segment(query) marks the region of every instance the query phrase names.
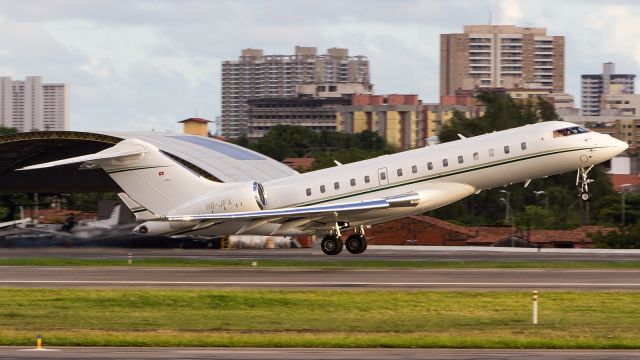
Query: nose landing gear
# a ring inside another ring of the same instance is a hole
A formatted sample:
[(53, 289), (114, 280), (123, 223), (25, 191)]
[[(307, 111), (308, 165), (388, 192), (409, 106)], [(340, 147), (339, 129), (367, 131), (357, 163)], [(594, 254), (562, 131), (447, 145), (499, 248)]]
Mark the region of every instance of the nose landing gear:
[(587, 202), (590, 198), (590, 194), (588, 188), (588, 184), (594, 181), (593, 179), (589, 179), (588, 176), (589, 171), (595, 166), (593, 165), (585, 169), (586, 168), (582, 167), (578, 169), (576, 181), (576, 186), (578, 186), (578, 193), (581, 200)]

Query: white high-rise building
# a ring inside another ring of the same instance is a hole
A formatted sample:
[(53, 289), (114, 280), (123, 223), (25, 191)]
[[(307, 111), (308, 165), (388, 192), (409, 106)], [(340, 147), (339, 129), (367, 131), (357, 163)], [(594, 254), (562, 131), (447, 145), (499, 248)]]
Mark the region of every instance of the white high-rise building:
[(238, 60), (222, 61), (221, 134), (232, 139), (249, 133), (249, 109), (248, 100), (259, 98), (279, 98), (296, 97), (297, 86), (309, 83), (320, 85), (327, 83), (341, 84), (346, 83), (359, 83), (367, 89), (371, 88), (369, 77), (369, 60), (364, 56), (349, 56), (348, 49), (338, 48), (329, 48), (326, 54), (318, 55), (316, 47), (306, 47), (296, 46), (294, 55), (265, 55), (261, 49), (243, 49)]
[(604, 96), (608, 95), (611, 91), (611, 86), (616, 84), (617, 92), (624, 94), (634, 94), (634, 88), (635, 74), (615, 74), (615, 64), (611, 62), (603, 64), (603, 74), (586, 74), (581, 76), (581, 112), (583, 116), (597, 116), (601, 115), (601, 109)]
[(10, 77), (0, 77), (0, 126), (17, 128), (21, 132), (34, 131), (67, 130), (69, 126), (68, 115), (68, 90), (66, 84), (43, 84), (41, 76), (27, 76), (24, 81), (20, 80), (14, 80)]

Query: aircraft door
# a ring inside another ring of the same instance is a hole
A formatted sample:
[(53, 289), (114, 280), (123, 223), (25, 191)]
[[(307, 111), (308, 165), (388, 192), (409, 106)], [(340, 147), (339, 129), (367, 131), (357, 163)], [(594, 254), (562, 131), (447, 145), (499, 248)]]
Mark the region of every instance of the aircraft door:
[(385, 185), (389, 183), (388, 175), (386, 166), (383, 168), (379, 168), (378, 171), (378, 176), (379, 184), (381, 185)]

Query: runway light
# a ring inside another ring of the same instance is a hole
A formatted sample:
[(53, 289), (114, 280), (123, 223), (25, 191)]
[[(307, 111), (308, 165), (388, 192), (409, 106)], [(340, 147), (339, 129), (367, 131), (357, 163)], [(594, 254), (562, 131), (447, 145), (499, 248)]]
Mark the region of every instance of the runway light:
[(132, 253), (128, 253), (128, 265), (132, 265), (133, 260), (133, 256)]
[(42, 350), (42, 337), (39, 335), (38, 334), (36, 341), (36, 349), (38, 350)]
[(255, 261), (251, 263), (252, 267), (256, 267), (257, 265), (257, 261), (256, 263)]
[(532, 322), (533, 320), (533, 325), (537, 325), (538, 323), (538, 291), (533, 291), (532, 293), (533, 309), (532, 307), (533, 313), (533, 317)]

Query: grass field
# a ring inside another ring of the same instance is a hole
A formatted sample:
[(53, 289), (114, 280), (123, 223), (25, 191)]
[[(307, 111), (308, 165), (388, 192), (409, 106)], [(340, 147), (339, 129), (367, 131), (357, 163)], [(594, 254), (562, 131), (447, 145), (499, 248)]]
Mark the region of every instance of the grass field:
[(540, 303), (540, 325), (531, 325), (531, 296), (530, 292), (420, 291), (333, 291), (239, 290), (235, 291), (127, 289), (121, 290), (71, 289), (18, 289), (0, 288), (0, 345), (33, 345), (37, 335), (42, 335), (45, 345), (112, 346), (246, 346), (269, 347), (429, 347), (492, 348), (640, 348), (640, 292), (556, 292), (542, 293)]
[[(286, 267), (309, 268), (445, 268), (553, 268), (580, 269), (596, 269), (613, 268), (640, 269), (640, 261), (635, 260), (629, 261), (559, 261), (551, 260), (529, 261), (514, 260), (498, 261), (452, 261), (430, 260), (296, 260), (264, 260), (258, 259), (250, 260), (156, 258), (135, 258), (132, 266), (211, 267), (250, 267), (252, 262), (256, 261), (260, 267)], [(83, 259), (61, 258), (22, 258), (0, 259), (0, 266), (121, 266), (127, 264), (127, 260), (124, 256), (122, 259)]]

